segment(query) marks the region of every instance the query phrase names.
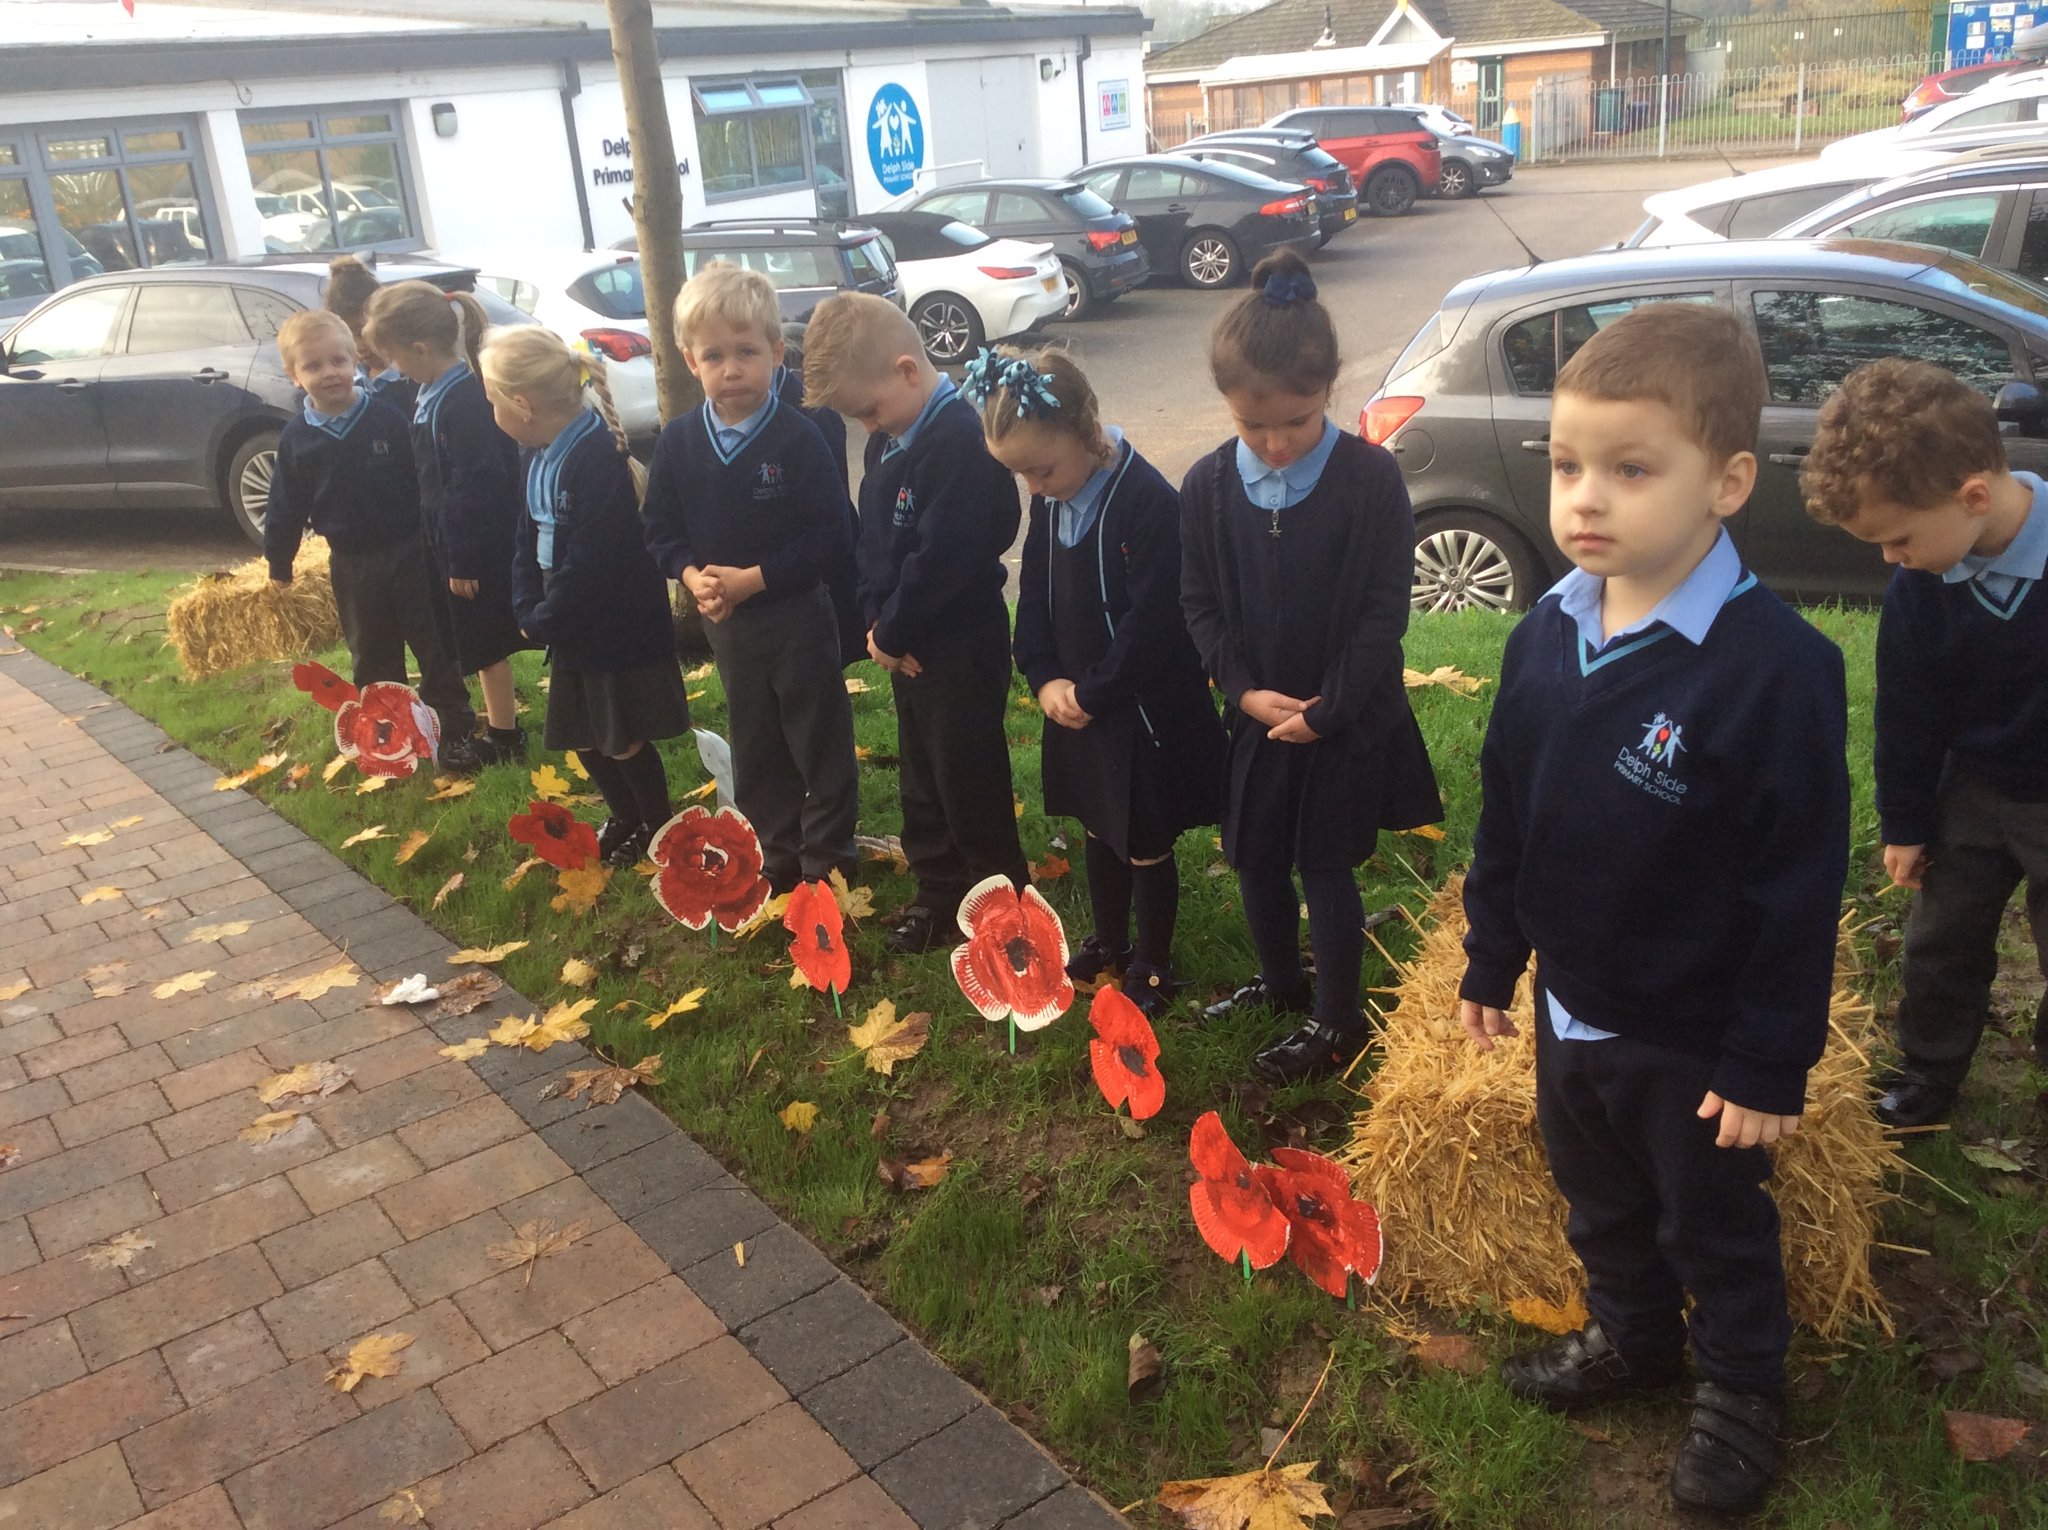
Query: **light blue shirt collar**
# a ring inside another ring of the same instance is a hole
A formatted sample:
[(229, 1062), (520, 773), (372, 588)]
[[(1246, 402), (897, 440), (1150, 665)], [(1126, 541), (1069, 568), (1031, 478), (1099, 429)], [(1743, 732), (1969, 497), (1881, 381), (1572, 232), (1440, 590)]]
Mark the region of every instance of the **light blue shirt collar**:
[(2003, 602), (2023, 583), (2040, 580), (2048, 566), (2048, 484), (2032, 473), (2016, 473), (2012, 476), (2029, 485), (2034, 499), (2028, 515), (2010, 545), (1995, 555), (1968, 555), (1941, 576), (1947, 583), (1977, 582), (1993, 599)]
[(1236, 445), (1236, 466), (1248, 497), (1258, 509), (1277, 510), (1291, 507), (1307, 497), (1317, 484), (1335, 447), (1340, 432), (1333, 422), (1326, 420), (1323, 434), (1316, 446), (1306, 455), (1283, 468), (1275, 468), (1266, 463), (1241, 438)]
[(463, 380), (473, 375), (467, 363), (458, 361), (431, 383), (420, 389), (417, 399), (414, 418), (416, 423), (427, 424), (431, 422), (443, 397)]
[(353, 390), (350, 407), (336, 414), (327, 414), (317, 410), (309, 394), (303, 401), (303, 416), (306, 422), (338, 439), (346, 437), (367, 406), (369, 395), (362, 387)]
[(916, 419), (900, 436), (893, 438), (882, 454), (882, 460), (886, 460), (901, 452), (909, 450), (922, 429), (935, 413), (958, 392), (951, 377), (941, 373), (936, 385)]
[(1725, 527), (1707, 554), (1688, 576), (1641, 619), (1610, 635), (1604, 633), (1600, 613), (1605, 580), (1573, 568), (1551, 591), (1558, 596), (1561, 610), (1574, 619), (1583, 644), (1595, 653), (1610, 644), (1661, 624), (1698, 646), (1703, 643), (1715, 619), (1742, 579), (1741, 560)]
[(736, 424), (728, 424), (718, 414), (713, 404), (707, 399), (702, 407), (706, 426), (722, 459), (729, 463), (763, 426), (779, 403), (777, 389), (772, 385), (762, 404), (752, 413)]
[(1110, 425), (1102, 431), (1111, 448), (1109, 464), (1097, 469), (1070, 500), (1048, 499), (1047, 504), (1054, 513), (1058, 540), (1063, 547), (1073, 548), (1087, 536), (1098, 518), (1111, 481), (1124, 464), (1127, 456), (1122, 429)]
[(596, 410), (586, 409), (546, 446), (531, 454), (526, 476), (526, 494), (529, 513), (537, 528), (536, 558), (542, 569), (551, 570), (554, 566), (554, 538), (558, 521), (560, 481), (564, 462), (571, 451), (586, 437), (604, 426)]

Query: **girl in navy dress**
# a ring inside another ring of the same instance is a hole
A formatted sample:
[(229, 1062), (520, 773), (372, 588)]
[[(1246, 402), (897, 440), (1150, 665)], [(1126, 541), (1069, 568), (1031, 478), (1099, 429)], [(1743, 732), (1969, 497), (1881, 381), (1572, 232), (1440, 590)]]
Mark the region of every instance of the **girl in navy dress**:
[(488, 317), (472, 293), (450, 293), (418, 280), (379, 288), (367, 306), (365, 333), (373, 350), (418, 388), (411, 435), (438, 620), (464, 674), (478, 675), (487, 711), (485, 735), (444, 743), (443, 761), (452, 769), (472, 771), (493, 763), (524, 758), (527, 737), (518, 725), (509, 656), (532, 645), (520, 634), (511, 603), (511, 569), (523, 502), (516, 445), (498, 427), (475, 368)]
[[(1184, 559), (1182, 601), (1189, 633), (1225, 700), (1229, 741), (1222, 823), (1225, 855), (1240, 876), (1241, 899), (1260, 968), (1257, 976), (1205, 1013), (1214, 1020), (1254, 1006), (1309, 1018), (1253, 1058), (1253, 1071), (1268, 1082), (1293, 1082), (1343, 1070), (1366, 1041), (1359, 992), (1364, 943), (1362, 902), (1353, 869), (1372, 855), (1379, 830), (1414, 828), (1442, 817), (1435, 779), (1403, 682), (1402, 640), (1409, 612), (1414, 522), (1401, 473), (1389, 453), (1335, 427), (1325, 416), (1340, 367), (1335, 329), (1301, 257), (1284, 251), (1259, 263), (1250, 290), (1219, 320), (1211, 339), (1211, 373), (1232, 414), (1238, 434), (1191, 468), (1182, 487)], [(1300, 956), (1297, 908), (1305, 900), (1317, 975), (1313, 995)]]
[(1046, 813), (1080, 819), (1094, 930), (1075, 950), (1067, 970), (1080, 981), (1121, 970), (1123, 991), (1152, 1018), (1164, 1012), (1172, 992), (1171, 945), (1180, 897), (1174, 842), (1185, 829), (1218, 821), (1224, 738), (1199, 658), (1180, 615), (1180, 508), (1173, 488), (1114, 428), (1101, 425), (1095, 392), (1075, 362), (1058, 350), (1025, 355), (1009, 348), (981, 354), (968, 369), (968, 397), (980, 405), (990, 452), (1022, 480), (1032, 496), (1022, 557), (1013, 652), (1044, 714), (1041, 775)]
[(550, 330), (525, 326), (495, 330), (481, 351), (482, 374), (498, 426), (523, 449), (524, 502), (511, 585), (518, 623), (525, 636), (548, 645), (551, 672), (544, 740), (549, 749), (573, 749), (612, 814), (599, 836), (600, 852), (614, 866), (638, 862), (671, 808), (663, 761), (652, 741), (682, 734), (691, 727), (686, 693), (676, 661), (665, 581), (647, 550), (628, 456), (585, 397), (585, 364)]

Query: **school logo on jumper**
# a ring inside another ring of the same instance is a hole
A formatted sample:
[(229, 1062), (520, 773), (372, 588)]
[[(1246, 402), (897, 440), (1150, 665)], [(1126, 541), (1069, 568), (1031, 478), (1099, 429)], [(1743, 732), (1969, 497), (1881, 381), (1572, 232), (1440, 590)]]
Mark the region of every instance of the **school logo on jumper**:
[(371, 439), (371, 450), (373, 457), (383, 458), (390, 456), (390, 444), (386, 439), (380, 437)]
[(916, 510), (914, 497), (910, 489), (906, 486), (900, 489), (895, 503), (892, 524), (898, 528), (909, 526), (915, 520)]
[(1653, 763), (1669, 767), (1675, 765), (1677, 755), (1685, 747), (1682, 741), (1683, 728), (1660, 710), (1649, 723), (1642, 724), (1644, 735), (1637, 749)]
[(755, 483), (752, 496), (757, 501), (785, 497), (788, 488), (784, 467), (775, 463), (763, 463), (755, 471)]
[(554, 495), (553, 507), (554, 513), (559, 517), (567, 515), (571, 508), (570, 492), (563, 488)]
[(1620, 746), (1613, 761), (1615, 771), (1638, 790), (1667, 803), (1682, 803), (1689, 786), (1677, 777), (1677, 756), (1688, 748), (1683, 741), (1683, 727), (1660, 710), (1650, 722), (1637, 725), (1643, 730), (1640, 741)]

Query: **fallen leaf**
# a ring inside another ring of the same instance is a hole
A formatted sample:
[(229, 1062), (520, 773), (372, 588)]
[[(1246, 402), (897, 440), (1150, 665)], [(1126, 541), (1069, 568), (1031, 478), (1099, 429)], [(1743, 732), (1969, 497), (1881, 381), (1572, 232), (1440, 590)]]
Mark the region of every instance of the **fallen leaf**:
[(474, 1037), (459, 1043), (446, 1046), (439, 1049), (439, 1055), (453, 1060), (462, 1061), (471, 1060), (487, 1051), (490, 1044), (488, 1037)]
[(505, 1016), (490, 1032), (488, 1038), (494, 1044), (507, 1047), (523, 1047), (527, 1038), (539, 1029), (538, 1021), (533, 1017)]
[(1968, 1412), (1944, 1410), (1944, 1423), (1949, 1445), (1961, 1460), (1968, 1462), (1989, 1462), (2001, 1460), (2013, 1450), (2027, 1434), (2030, 1426), (2026, 1420)]
[(814, 1126), (819, 1114), (819, 1107), (811, 1102), (797, 1101), (790, 1104), (779, 1113), (779, 1118), (787, 1130), (806, 1136)]
[(330, 783), (345, 769), (348, 762), (348, 756), (336, 755), (321, 771), (323, 782)]
[(588, 988), (597, 979), (598, 972), (594, 965), (579, 958), (570, 958), (562, 967), (559, 974), (559, 981), (569, 986), (580, 988)]
[(282, 1110), (264, 1113), (258, 1117), (238, 1134), (242, 1140), (256, 1144), (266, 1143), (294, 1129), (299, 1122), (307, 1118), (295, 1110)]
[(2026, 1166), (2013, 1152), (2022, 1146), (2020, 1139), (1988, 1139), (1984, 1141), (1961, 1144), (1960, 1149), (1963, 1156), (1980, 1167), (2005, 1173), (2024, 1173)]
[(931, 1188), (945, 1179), (950, 1170), (953, 1155), (950, 1148), (937, 1157), (911, 1162), (884, 1158), (877, 1165), (878, 1176), (893, 1189), (905, 1191)]
[(288, 759), (288, 755), (281, 753), (263, 755), (250, 767), (240, 772), (218, 778), (214, 784), (214, 791), (223, 791), (237, 789), (274, 770)]
[(577, 780), (588, 783), (591, 779), (578, 753), (570, 750), (565, 756), (565, 763), (568, 770)]
[(433, 838), (433, 829), (411, 831), (406, 836), (394, 856), (394, 864), (405, 865)]
[(457, 872), (449, 877), (437, 891), (430, 903), (430, 911), (439, 909), (450, 896), (464, 885), (465, 873)]
[(871, 1140), (879, 1141), (887, 1136), (892, 1122), (887, 1109), (877, 1111), (871, 1122), (870, 1129)]
[(218, 974), (211, 970), (203, 970), (184, 973), (158, 983), (152, 990), (154, 998), (163, 999), (173, 997), (179, 994), (200, 991), (205, 983)]
[(1425, 1369), (1454, 1371), (1473, 1375), (1484, 1374), (1488, 1369), (1488, 1362), (1476, 1342), (1468, 1335), (1454, 1333), (1450, 1334), (1430, 1334), (1411, 1346), (1412, 1354)]
[(113, 835), (110, 829), (103, 827), (95, 830), (75, 833), (67, 836), (61, 843), (63, 847), (90, 847), (105, 843), (112, 839)]
[(1453, 666), (1440, 666), (1427, 673), (1404, 668), (1404, 683), (1409, 688), (1437, 686), (1468, 696), (1476, 694), (1488, 681), (1482, 678), (1470, 676)]
[(533, 796), (545, 801), (560, 802), (570, 795), (569, 783), (552, 764), (547, 764), (529, 773)]
[(1335, 1517), (1322, 1486), (1308, 1479), (1318, 1463), (1306, 1460), (1275, 1469), (1263, 1469), (1232, 1476), (1163, 1483), (1156, 1500), (1196, 1530), (1304, 1530), (1310, 1518)]
[(486, 1248), (488, 1255), (506, 1269), (526, 1268), (525, 1286), (530, 1286), (535, 1267), (540, 1259), (564, 1252), (588, 1234), (588, 1224), (580, 1220), (560, 1229), (551, 1221), (537, 1219), (516, 1226), (512, 1239)]
[(1142, 1332), (1134, 1332), (1128, 1340), (1127, 1401), (1133, 1404), (1148, 1402), (1156, 1398), (1164, 1386), (1163, 1362), (1159, 1351)]
[(112, 900), (122, 896), (121, 890), (111, 886), (101, 886), (89, 890), (78, 899), (80, 906), (86, 906)]
[(107, 827), (116, 831), (124, 830), (139, 825), (144, 822), (144, 815), (136, 814), (112, 821)]
[[(362, 830), (346, 838), (342, 843), (342, 848), (350, 848), (358, 844), (372, 841), (387, 837), (385, 826), (378, 824)], [(381, 776), (369, 779), (382, 780)]]
[(441, 997), (427, 1016), (429, 1022), (459, 1017), (470, 1013), (489, 1001), (502, 986), (502, 980), (494, 973), (472, 970), (437, 986)]
[(613, 1104), (633, 1085), (652, 1082), (664, 1062), (660, 1053), (645, 1058), (630, 1068), (615, 1066), (570, 1071), (566, 1077), (565, 1096), (574, 1099), (588, 1091), (591, 1105)]
[(1060, 1283), (1037, 1286), (1033, 1294), (1034, 1298), (1041, 1307), (1051, 1309), (1057, 1304), (1064, 1292), (1064, 1287)]
[(333, 989), (355, 987), (363, 974), (348, 960), (344, 958), (326, 968), (271, 988), (272, 996), (281, 999), (295, 998), (309, 1001), (323, 996)]
[(352, 1069), (331, 1061), (318, 1061), (300, 1064), (288, 1071), (270, 1077), (259, 1086), (258, 1095), (261, 1103), (273, 1105), (290, 1097), (323, 1098), (331, 1095), (347, 1084), (353, 1076)]
[(709, 797), (717, 790), (717, 783), (715, 778), (706, 782), (685, 794), (686, 798), (693, 800), (701, 800)]
[(1513, 1300), (1509, 1306), (1510, 1316), (1519, 1323), (1561, 1336), (1585, 1327), (1591, 1319), (1582, 1299), (1574, 1298), (1569, 1305), (1561, 1307), (1539, 1298), (1530, 1297)]
[(517, 940), (486, 948), (464, 948), (453, 953), (448, 959), (449, 965), (479, 964), (486, 965), (501, 962), (508, 956), (528, 946), (529, 942), (525, 940)]
[(590, 1027), (581, 1017), (595, 1007), (595, 999), (586, 998), (578, 1001), (552, 1006), (519, 1043), (531, 1051), (540, 1052), (559, 1042), (576, 1041), (588, 1036)]
[(389, 785), (392, 778), (384, 776), (369, 776), (358, 782), (355, 788), (356, 795), (367, 795), (383, 790)]
[(125, 1269), (138, 1254), (156, 1246), (155, 1240), (143, 1237), (139, 1231), (131, 1230), (87, 1249), (84, 1256), (87, 1263), (97, 1270)]
[(1434, 824), (1422, 824), (1398, 832), (1431, 841), (1444, 841), (1446, 837), (1445, 831), (1439, 826)]
[(872, 757), (873, 751), (869, 746), (861, 745), (855, 745), (855, 756), (858, 761), (867, 761)]
[(846, 693), (850, 695), (864, 694), (870, 690), (870, 685), (864, 678), (857, 676), (850, 676), (845, 678), (844, 684)]
[(379, 1517), (386, 1522), (402, 1525), (426, 1525), (431, 1511), (440, 1504), (441, 1494), (437, 1483), (431, 1481), (401, 1490), (380, 1508)]
[(744, 1269), (746, 1261), (746, 1249), (744, 1241), (734, 1243), (733, 1250), (737, 1266)]
[(292, 767), (286, 777), (290, 787), (295, 790), (311, 775), (311, 765), (302, 763)]
[(1021, 822), (1024, 813), (1024, 805), (1021, 798), (1013, 793), (1013, 817)]
[(893, 1076), (894, 1065), (916, 1055), (927, 1044), (932, 1015), (920, 1011), (897, 1021), (893, 1001), (884, 998), (869, 1011), (862, 1025), (848, 1028), (849, 1040), (864, 1053), (865, 1067), (885, 1076)]
[(549, 905), (555, 912), (584, 913), (591, 911), (612, 875), (612, 869), (602, 864), (558, 871), (558, 892)]
[(225, 923), (201, 926), (188, 933), (183, 943), (199, 943), (212, 942), (247, 933), (251, 926), (248, 921), (233, 921)]
[(1064, 878), (1070, 874), (1071, 865), (1068, 859), (1049, 853), (1042, 862), (1032, 863), (1029, 868), (1032, 880), (1036, 882), (1048, 882)]
[(371, 1334), (360, 1340), (349, 1349), (343, 1361), (328, 1372), (325, 1379), (343, 1392), (352, 1392), (365, 1378), (394, 1376), (400, 1373), (403, 1363), (400, 1354), (415, 1341), (412, 1334)]
[[(0, 1003), (10, 1002), (31, 991), (33, 985), (26, 979), (0, 988)], [(90, 986), (92, 979), (89, 972), (86, 978)]]
[(437, 789), (426, 798), (427, 802), (442, 802), (456, 799), (469, 794), (476, 789), (476, 783), (473, 779), (455, 778), (444, 783), (438, 778), (436, 782)]
[(716, 671), (715, 663), (708, 661), (684, 673), (684, 677), (686, 681), (694, 682), (711, 677)]
[(1121, 1135), (1132, 1141), (1143, 1140), (1147, 1134), (1147, 1129), (1143, 1123), (1119, 1112), (1114, 1119)]
[(872, 889), (865, 887), (854, 889), (850, 887), (843, 872), (835, 867), (830, 873), (828, 879), (836, 901), (844, 918), (855, 921), (872, 916), (874, 912), (874, 894)]
[(17, 1144), (12, 1143), (0, 1142), (0, 1170), (11, 1168), (20, 1160), (21, 1150)]
[(649, 1015), (645, 1023), (649, 1030), (658, 1030), (670, 1019), (678, 1015), (695, 1011), (701, 1007), (701, 1002), (708, 990), (703, 987), (698, 987), (682, 995), (664, 1010)]
[(529, 872), (545, 863), (539, 857), (529, 857), (518, 865), (503, 881), (502, 886), (507, 891), (515, 890), (525, 878)]

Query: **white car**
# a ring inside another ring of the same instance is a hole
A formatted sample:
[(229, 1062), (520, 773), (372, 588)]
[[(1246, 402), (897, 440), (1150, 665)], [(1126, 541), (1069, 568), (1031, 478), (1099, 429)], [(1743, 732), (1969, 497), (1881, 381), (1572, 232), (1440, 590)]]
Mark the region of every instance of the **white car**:
[(1767, 168), (1651, 195), (1642, 202), (1646, 219), (1620, 246), (1626, 248), (1671, 246), (1731, 239), (1763, 238), (1847, 194), (1884, 179), (1943, 164), (1949, 156), (1900, 149), (1850, 158), (1826, 158)]
[(941, 214), (922, 212), (884, 212), (859, 219), (880, 232), (895, 264), (903, 305), (922, 335), (927, 355), (936, 366), (964, 364), (984, 345), (1021, 335), (1065, 311), (1067, 296), (1063, 271), (1050, 243), (994, 238), (984, 231)]
[(1419, 117), (1424, 125), (1445, 136), (1455, 137), (1472, 135), (1475, 131), (1471, 121), (1453, 109), (1437, 104), (1417, 104), (1394, 102), (1386, 104), (1392, 108)]
[(2048, 121), (2048, 67), (2009, 75), (1968, 94), (1943, 103), (1906, 122), (1839, 140), (1821, 151), (1822, 159), (1864, 156), (1877, 148), (1908, 147), (1913, 141), (1936, 133)]

